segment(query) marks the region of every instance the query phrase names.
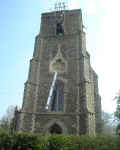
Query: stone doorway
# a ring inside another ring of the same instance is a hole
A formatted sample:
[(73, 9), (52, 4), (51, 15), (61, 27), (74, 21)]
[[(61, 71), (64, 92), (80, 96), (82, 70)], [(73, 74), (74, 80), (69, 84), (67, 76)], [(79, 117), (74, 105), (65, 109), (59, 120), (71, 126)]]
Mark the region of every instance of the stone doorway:
[(62, 134), (62, 132), (63, 132), (61, 127), (55, 123), (56, 124), (53, 124), (50, 128), (49, 132), (52, 134)]

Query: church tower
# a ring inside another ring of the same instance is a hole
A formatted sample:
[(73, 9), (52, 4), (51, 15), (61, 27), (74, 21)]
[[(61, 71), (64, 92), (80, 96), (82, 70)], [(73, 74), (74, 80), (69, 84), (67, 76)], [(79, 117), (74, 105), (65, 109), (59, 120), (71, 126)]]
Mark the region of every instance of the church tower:
[[(30, 61), (30, 65), (28, 79), (25, 85), (23, 102), (22, 109), (17, 113), (16, 126), (16, 131), (21, 132), (30, 132), (46, 134), (51, 133), (58, 133), (77, 134), (81, 135), (85, 134), (90, 135), (94, 135), (100, 131), (101, 127), (101, 101), (98, 90), (98, 85), (97, 76), (90, 64), (90, 56), (86, 49), (86, 42), (85, 33), (83, 30), (82, 13), (80, 9), (74, 10), (59, 10), (47, 13), (43, 13), (41, 17), (40, 33), (36, 36), (33, 57)], [(54, 87), (51, 87), (54, 79)], [(51, 88), (53, 89), (51, 94), (50, 92)], [(50, 100), (48, 105), (47, 103), (49, 98)], [(55, 78), (56, 72), (57, 74)]]

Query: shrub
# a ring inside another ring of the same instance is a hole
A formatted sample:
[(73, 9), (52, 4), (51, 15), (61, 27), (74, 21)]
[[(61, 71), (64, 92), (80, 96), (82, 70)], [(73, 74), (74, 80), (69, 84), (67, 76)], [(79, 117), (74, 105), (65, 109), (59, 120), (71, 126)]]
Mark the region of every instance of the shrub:
[(15, 133), (15, 134), (5, 132), (1, 132), (0, 135), (0, 150), (120, 150), (120, 137), (113, 137), (101, 136), (91, 137), (87, 136), (69, 135), (62, 135), (64, 134), (58, 135), (54, 135), (44, 136), (37, 134), (29, 134), (25, 133), (23, 134), (19, 134)]

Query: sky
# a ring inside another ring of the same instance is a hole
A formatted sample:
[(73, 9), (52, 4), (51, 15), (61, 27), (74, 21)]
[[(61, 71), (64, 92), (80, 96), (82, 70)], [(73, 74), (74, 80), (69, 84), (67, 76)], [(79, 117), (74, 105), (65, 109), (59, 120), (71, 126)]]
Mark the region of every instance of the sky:
[[(29, 67), (29, 61), (32, 57), (33, 52), (34, 48), (35, 37), (40, 31), (40, 19), (41, 13), (50, 11), (54, 10), (54, 5), (56, 0), (0, 0), (0, 56), (1, 54), (0, 63), (0, 118), (4, 115), (8, 107), (12, 105), (21, 107), (23, 99), (24, 85), (27, 79)], [(116, 94), (120, 88), (120, 69), (119, 65), (120, 49), (120, 37), (119, 39), (120, 31), (120, 0), (64, 0), (67, 4), (69, 9), (76, 9), (81, 8), (83, 13), (83, 21), (85, 26), (87, 49), (91, 56), (91, 62), (92, 66), (98, 75), (99, 87), (99, 92), (101, 96), (102, 100), (102, 109), (109, 113), (113, 113), (115, 110), (115, 101), (113, 100)]]

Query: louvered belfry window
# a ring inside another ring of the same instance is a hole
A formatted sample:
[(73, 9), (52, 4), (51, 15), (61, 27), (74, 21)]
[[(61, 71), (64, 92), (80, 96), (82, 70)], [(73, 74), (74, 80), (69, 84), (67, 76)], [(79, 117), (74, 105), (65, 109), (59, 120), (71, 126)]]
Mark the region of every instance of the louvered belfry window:
[(56, 34), (59, 35), (63, 35), (64, 33), (64, 27), (63, 23), (57, 23), (56, 28)]

